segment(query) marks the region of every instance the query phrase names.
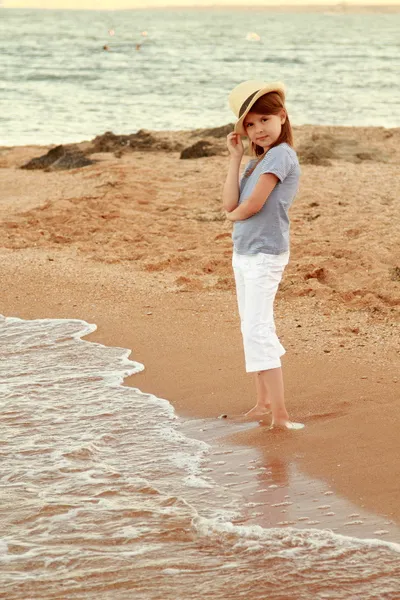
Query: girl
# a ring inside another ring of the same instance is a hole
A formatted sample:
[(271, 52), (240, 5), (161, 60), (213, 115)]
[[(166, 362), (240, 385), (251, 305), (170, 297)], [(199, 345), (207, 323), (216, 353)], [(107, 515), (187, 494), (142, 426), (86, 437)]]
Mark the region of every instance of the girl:
[[(257, 401), (255, 407), (245, 414), (246, 418), (258, 420), (271, 409), (272, 415), (272, 427), (291, 429), (301, 429), (305, 425), (290, 421), (285, 405), (283, 380), (280, 357), (286, 352), (276, 334), (273, 312), (274, 299), (286, 265), (289, 259), (289, 222), (288, 211), (297, 192), (300, 174), (300, 169), (296, 153), (293, 148), (292, 130), (285, 106), (285, 88), (281, 82), (267, 83), (256, 81), (245, 81), (234, 88), (229, 97), (230, 107), (238, 119), (234, 131), (227, 136), (227, 145), (230, 155), (229, 167), (223, 191), (223, 204), (227, 219), (233, 222), (233, 265), (247, 372), (254, 372), (256, 379)], [(241, 136), (247, 137), (254, 160), (249, 161), (239, 184), (239, 171), (244, 149)]]

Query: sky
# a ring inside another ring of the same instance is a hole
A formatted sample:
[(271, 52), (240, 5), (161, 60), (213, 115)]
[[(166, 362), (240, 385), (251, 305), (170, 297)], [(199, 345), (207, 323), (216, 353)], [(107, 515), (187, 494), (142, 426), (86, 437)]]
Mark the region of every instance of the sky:
[[(263, 6), (270, 5), (326, 5), (339, 4), (338, 0), (281, 0), (277, 2), (272, 0), (0, 0), (0, 6), (11, 8), (16, 7), (55, 9), (93, 9), (110, 10), (157, 7), (166, 6), (180, 6), (184, 7), (199, 6), (205, 6), (259, 5)], [(400, 4), (400, 0), (349, 0), (344, 4), (384, 5), (393, 4), (397, 5)]]

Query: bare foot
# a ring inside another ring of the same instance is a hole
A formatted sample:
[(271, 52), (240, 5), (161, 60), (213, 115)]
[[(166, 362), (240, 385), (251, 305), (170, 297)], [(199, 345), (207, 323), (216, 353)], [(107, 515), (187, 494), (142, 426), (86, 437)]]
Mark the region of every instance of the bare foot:
[(263, 416), (270, 414), (271, 410), (271, 408), (270, 404), (260, 405), (258, 404), (255, 406), (243, 415), (244, 417), (251, 418), (255, 418), (257, 419)]
[(222, 418), (226, 418), (233, 421), (238, 422), (245, 422), (258, 421), (262, 419), (270, 414), (270, 405), (265, 405), (261, 406), (257, 405), (247, 412), (243, 414), (235, 415), (222, 415)]
[(304, 424), (296, 422), (286, 421), (287, 422), (277, 423), (272, 423), (270, 429), (293, 430), (299, 430), (304, 428), (305, 426)]

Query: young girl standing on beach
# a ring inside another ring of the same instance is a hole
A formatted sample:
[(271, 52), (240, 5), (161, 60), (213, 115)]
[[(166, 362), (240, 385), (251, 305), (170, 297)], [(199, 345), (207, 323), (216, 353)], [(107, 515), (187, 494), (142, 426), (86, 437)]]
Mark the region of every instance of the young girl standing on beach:
[[(298, 190), (300, 169), (296, 153), (293, 148), (292, 130), (285, 106), (285, 88), (281, 82), (267, 83), (256, 81), (245, 81), (234, 88), (229, 97), (230, 107), (238, 119), (233, 132), (227, 136), (227, 145), (230, 155), (229, 167), (223, 191), (223, 205), (228, 219), (233, 222), (233, 255), (232, 262), (235, 279), (245, 358), (246, 372), (255, 372), (257, 399), (256, 406), (246, 414), (246, 418), (257, 420), (271, 410), (272, 414), (272, 427), (288, 429), (301, 429), (305, 425), (290, 421), (285, 405), (283, 378), (280, 358), (285, 352), (276, 334), (273, 311), (274, 299), (290, 254), (289, 234), (290, 226), (288, 211)], [(244, 151), (241, 136), (248, 138), (253, 159), (249, 161), (239, 183), (239, 170)]]

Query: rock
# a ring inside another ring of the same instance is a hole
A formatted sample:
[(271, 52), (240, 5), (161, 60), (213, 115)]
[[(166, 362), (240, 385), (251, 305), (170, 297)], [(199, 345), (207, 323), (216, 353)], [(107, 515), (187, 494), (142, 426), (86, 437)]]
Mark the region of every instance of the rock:
[(127, 139), (125, 145), (126, 146), (136, 150), (145, 149), (170, 150), (172, 149), (170, 144), (168, 142), (161, 140), (153, 133), (144, 129), (140, 129), (136, 134), (132, 134), (127, 136), (114, 136), (120, 139), (125, 137)]
[(397, 266), (390, 269), (390, 277), (392, 281), (400, 281), (400, 267)]
[(363, 147), (358, 140), (337, 135), (323, 134), (315, 132), (306, 140), (300, 145), (297, 152), (301, 163), (322, 166), (331, 166), (330, 159), (342, 160), (356, 164), (365, 161), (371, 161), (388, 162), (388, 156), (382, 152), (368, 146)]
[(97, 161), (94, 161), (85, 156), (82, 152), (78, 151), (66, 151), (64, 155), (54, 162), (48, 167), (45, 169), (46, 171), (61, 170), (66, 170), (71, 169), (80, 168), (94, 164)]
[(127, 145), (129, 145), (129, 135), (116, 135), (109, 131), (108, 131), (103, 134), (96, 136), (92, 141), (91, 153), (104, 152), (113, 152), (118, 149)]
[(180, 157), (182, 159), (191, 159), (196, 158), (214, 156), (219, 152), (213, 147), (211, 143), (205, 140), (200, 140), (193, 145), (182, 150)]
[(311, 139), (311, 140), (301, 145), (298, 150), (299, 161), (304, 164), (311, 164), (321, 166), (331, 166), (329, 159), (337, 158), (334, 151), (335, 145), (335, 140), (330, 136), (328, 136), (324, 139), (315, 139), (315, 134)]
[(60, 145), (52, 149), (45, 155), (33, 159), (20, 167), (23, 169), (42, 169), (46, 171), (70, 169), (79, 168), (93, 164), (96, 162), (86, 157), (84, 153), (74, 148), (73, 146), (67, 147)]
[(171, 140), (165, 139), (161, 133), (159, 134), (143, 129), (134, 134), (124, 135), (117, 135), (109, 131), (94, 138), (91, 143), (91, 147), (88, 153), (105, 152), (114, 152), (118, 158), (127, 152), (137, 150), (172, 151), (180, 151), (183, 147), (182, 143)]
[(41, 156), (33, 159), (21, 166), (22, 169), (32, 169), (30, 170), (39, 169), (44, 169), (63, 156), (65, 152), (65, 149), (63, 145), (59, 145), (54, 148), (50, 150), (47, 154)]
[(367, 160), (371, 160), (371, 161), (375, 160), (374, 156), (371, 152), (367, 152), (365, 151), (363, 152), (357, 152), (355, 155), (355, 157), (359, 159), (361, 161)]
[(304, 277), (305, 280), (314, 279), (316, 279), (321, 282), (325, 282), (327, 278), (327, 270), (322, 267), (318, 268), (317, 268), (310, 272), (305, 274)]
[(234, 130), (234, 123), (229, 123), (229, 124), (222, 126), (214, 128), (200, 129), (192, 131), (192, 136), (202, 136), (207, 137), (224, 138), (230, 133)]

